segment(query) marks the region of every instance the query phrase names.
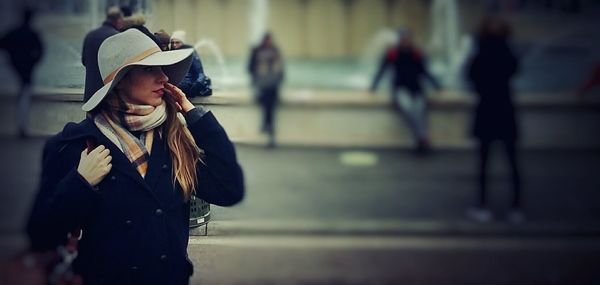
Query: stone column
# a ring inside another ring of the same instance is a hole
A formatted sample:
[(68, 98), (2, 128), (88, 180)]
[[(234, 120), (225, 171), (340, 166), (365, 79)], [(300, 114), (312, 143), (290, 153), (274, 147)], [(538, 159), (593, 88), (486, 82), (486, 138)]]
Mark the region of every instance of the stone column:
[(267, 30), (269, 13), (269, 0), (251, 0), (248, 18), (249, 20), (249, 39), (251, 46), (257, 45), (260, 41)]

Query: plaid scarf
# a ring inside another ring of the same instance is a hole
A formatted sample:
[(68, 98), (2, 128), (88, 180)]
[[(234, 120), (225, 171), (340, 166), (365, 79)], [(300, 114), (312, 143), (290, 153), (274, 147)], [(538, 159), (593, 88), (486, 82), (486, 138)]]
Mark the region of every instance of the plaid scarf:
[[(94, 117), (94, 122), (101, 132), (124, 153), (142, 177), (146, 174), (151, 151), (154, 134), (154, 129), (162, 124), (166, 119), (166, 104), (164, 103), (156, 107), (148, 105), (137, 105), (127, 103), (118, 99), (108, 100), (108, 108), (106, 108)], [(139, 139), (130, 132), (133, 131), (143, 131)]]

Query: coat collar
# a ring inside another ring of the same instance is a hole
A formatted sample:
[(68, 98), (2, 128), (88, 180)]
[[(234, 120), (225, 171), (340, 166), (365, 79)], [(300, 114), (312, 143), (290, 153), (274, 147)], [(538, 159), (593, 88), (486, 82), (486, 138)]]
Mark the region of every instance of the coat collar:
[(102, 144), (110, 150), (113, 160), (112, 162), (113, 168), (123, 173), (140, 184), (158, 203), (162, 204), (160, 199), (156, 194), (154, 190), (158, 176), (163, 175), (168, 171), (163, 170), (163, 165), (168, 165), (168, 151), (163, 150), (162, 140), (156, 135), (153, 144), (153, 149), (149, 163), (149, 168), (147, 173), (145, 179), (139, 174), (133, 165), (122, 151), (111, 141), (105, 136), (100, 131), (91, 118), (87, 118), (78, 123), (68, 123), (61, 133), (60, 138), (62, 142), (67, 143), (74, 140), (87, 139), (95, 140), (98, 145)]

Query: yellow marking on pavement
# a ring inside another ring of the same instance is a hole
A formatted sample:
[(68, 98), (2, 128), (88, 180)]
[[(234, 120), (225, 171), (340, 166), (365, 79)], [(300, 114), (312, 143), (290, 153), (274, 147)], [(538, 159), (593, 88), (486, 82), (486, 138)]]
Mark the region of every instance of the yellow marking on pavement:
[(341, 153), (339, 157), (340, 161), (343, 165), (352, 166), (366, 167), (373, 166), (377, 165), (378, 161), (378, 157), (375, 153), (362, 151), (347, 151)]

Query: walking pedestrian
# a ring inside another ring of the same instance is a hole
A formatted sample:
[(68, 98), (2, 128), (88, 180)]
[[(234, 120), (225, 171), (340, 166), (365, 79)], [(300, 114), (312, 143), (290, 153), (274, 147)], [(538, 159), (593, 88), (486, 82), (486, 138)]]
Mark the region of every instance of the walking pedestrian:
[(26, 137), (28, 132), (28, 125), (31, 95), (32, 78), (34, 69), (44, 55), (44, 48), (38, 32), (34, 30), (31, 24), (34, 14), (33, 9), (25, 9), (23, 12), (22, 23), (16, 28), (7, 33), (0, 41), (0, 48), (7, 51), (12, 65), (20, 79), (20, 85), (18, 93), (17, 124), (18, 134), (20, 138)]
[(262, 106), (263, 114), (262, 131), (268, 135), (268, 147), (275, 147), (275, 127), (274, 118), (276, 106), (279, 98), (279, 90), (284, 78), (284, 66), (281, 54), (277, 46), (276, 46), (270, 33), (264, 35), (260, 44), (252, 49), (248, 66), (248, 70), (252, 79), (252, 85), (256, 94), (257, 103)]

